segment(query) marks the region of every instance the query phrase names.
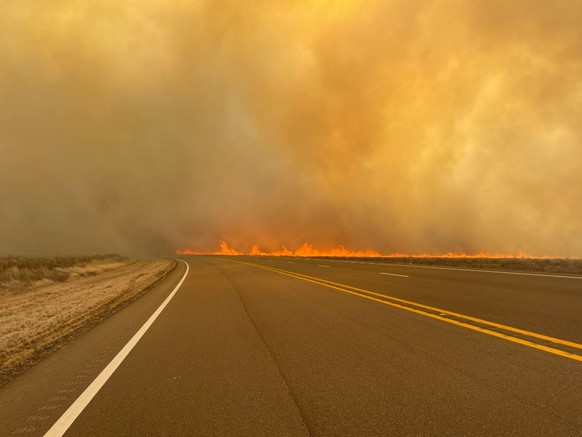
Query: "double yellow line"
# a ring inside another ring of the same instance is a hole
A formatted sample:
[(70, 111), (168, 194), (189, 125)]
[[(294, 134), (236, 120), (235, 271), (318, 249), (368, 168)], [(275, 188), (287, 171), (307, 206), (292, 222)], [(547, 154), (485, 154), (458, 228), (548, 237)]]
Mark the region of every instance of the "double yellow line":
[[(362, 298), (424, 316), (512, 342), (577, 361), (582, 362), (582, 355), (559, 349), (553, 346), (560, 345), (568, 348), (582, 351), (582, 344), (545, 335), (469, 316), (443, 309), (422, 304), (331, 281), (298, 273), (253, 263), (231, 260), (231, 261), (313, 283)], [(549, 343), (551, 346), (545, 345)]]

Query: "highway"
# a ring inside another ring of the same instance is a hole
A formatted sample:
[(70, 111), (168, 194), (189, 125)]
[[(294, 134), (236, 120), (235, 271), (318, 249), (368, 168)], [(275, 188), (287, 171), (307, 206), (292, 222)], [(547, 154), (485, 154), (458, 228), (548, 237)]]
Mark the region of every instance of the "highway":
[(0, 388), (0, 435), (51, 436), (374, 436), (582, 436), (582, 277), (563, 275), (536, 275), (391, 265), (365, 261), (255, 257), (188, 256), (161, 285)]

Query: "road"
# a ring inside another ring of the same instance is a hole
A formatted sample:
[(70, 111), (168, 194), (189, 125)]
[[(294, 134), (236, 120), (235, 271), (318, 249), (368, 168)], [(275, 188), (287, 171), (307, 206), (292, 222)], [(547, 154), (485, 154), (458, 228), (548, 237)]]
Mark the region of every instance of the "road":
[[(43, 435), (53, 427), (54, 435), (81, 436), (103, 435), (240, 436), (582, 436), (582, 278), (510, 274), (316, 259), (184, 256), (190, 270), (181, 286), (175, 289), (187, 270), (185, 262), (161, 285), (0, 389), (0, 435)], [(167, 305), (115, 369), (66, 425), (57, 421), (90, 386), (164, 301)]]

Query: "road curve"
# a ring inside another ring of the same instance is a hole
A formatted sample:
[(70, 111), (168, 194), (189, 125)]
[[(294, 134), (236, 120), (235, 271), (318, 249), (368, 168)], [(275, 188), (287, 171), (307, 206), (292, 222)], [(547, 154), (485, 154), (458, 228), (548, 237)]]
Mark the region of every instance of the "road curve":
[[(184, 257), (191, 269), (182, 286), (127, 356), (67, 430), (65, 436), (130, 435), (366, 436), (370, 435), (475, 436), (582, 436), (582, 361), (582, 315), (582, 279), (462, 271), (286, 258), (220, 257)], [(163, 284), (0, 389), (0, 435), (44, 435), (168, 297), (186, 271), (182, 266)]]

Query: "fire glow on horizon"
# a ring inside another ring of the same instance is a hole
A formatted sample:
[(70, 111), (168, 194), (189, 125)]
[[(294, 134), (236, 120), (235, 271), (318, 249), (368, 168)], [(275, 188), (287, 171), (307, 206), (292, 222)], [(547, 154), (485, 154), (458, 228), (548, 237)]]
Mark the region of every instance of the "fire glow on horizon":
[(470, 254), (449, 252), (445, 253), (433, 254), (422, 253), (416, 254), (407, 254), (399, 253), (383, 254), (371, 249), (365, 250), (349, 250), (342, 246), (338, 246), (325, 249), (317, 248), (307, 242), (295, 250), (290, 249), (283, 245), (280, 250), (268, 251), (261, 250), (258, 244), (254, 244), (250, 251), (238, 250), (232, 247), (225, 241), (220, 241), (218, 251), (204, 251), (188, 249), (177, 250), (175, 254), (182, 255), (212, 255), (235, 256), (274, 256), (303, 257), (339, 257), (370, 258), (477, 258), (490, 259), (494, 258), (507, 259), (519, 258), (520, 259), (550, 259), (550, 256), (535, 256), (529, 255), (524, 252), (518, 252), (517, 254), (487, 253), (482, 252)]

